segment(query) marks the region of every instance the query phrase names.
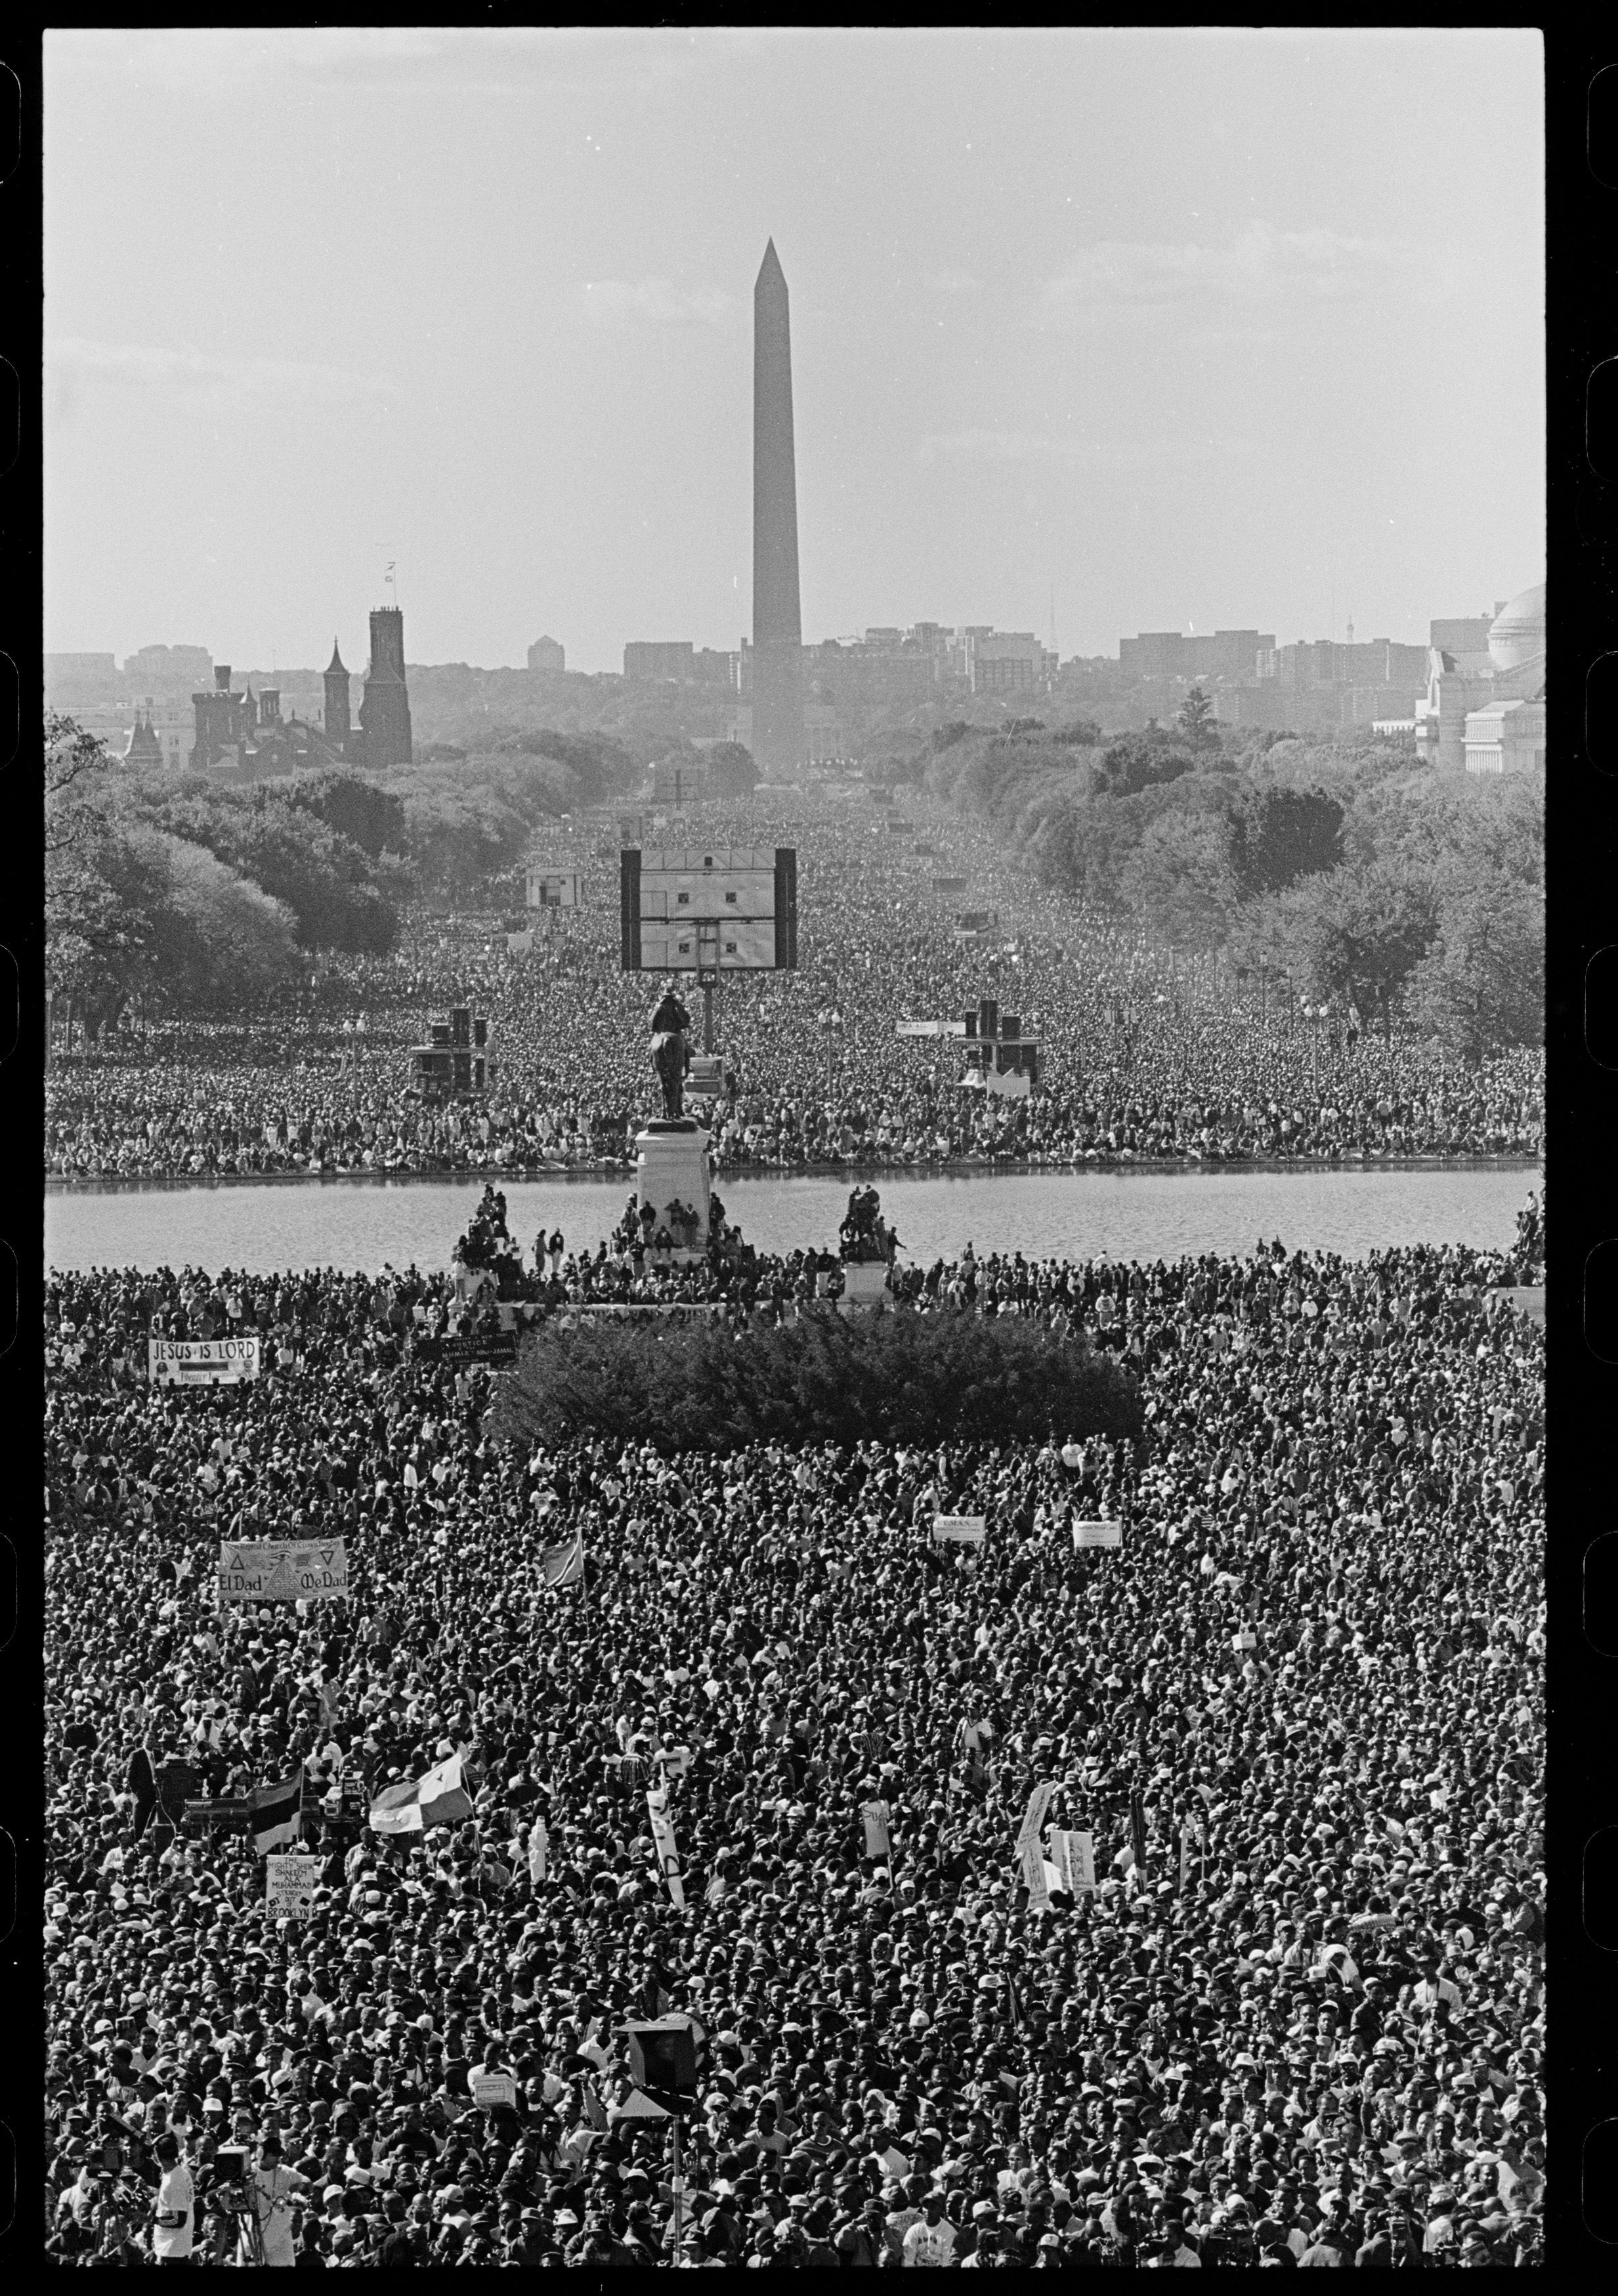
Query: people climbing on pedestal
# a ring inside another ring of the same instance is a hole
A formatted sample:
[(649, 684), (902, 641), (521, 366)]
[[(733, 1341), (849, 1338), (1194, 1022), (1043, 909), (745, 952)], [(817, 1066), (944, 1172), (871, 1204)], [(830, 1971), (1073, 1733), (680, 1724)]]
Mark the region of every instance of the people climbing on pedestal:
[(848, 1209), (839, 1231), (839, 1256), (843, 1262), (859, 1264), (883, 1262), (891, 1267), (900, 1244), (897, 1234), (882, 1217), (879, 1193), (874, 1188), (857, 1188), (850, 1193)]

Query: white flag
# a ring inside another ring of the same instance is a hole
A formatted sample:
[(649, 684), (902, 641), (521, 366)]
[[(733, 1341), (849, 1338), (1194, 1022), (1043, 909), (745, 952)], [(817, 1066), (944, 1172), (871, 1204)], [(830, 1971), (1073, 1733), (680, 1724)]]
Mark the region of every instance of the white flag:
[(652, 1789), (646, 1793), (649, 1820), (661, 1871), (667, 1884), (671, 1903), (682, 1911), (686, 1903), (672, 1824), (667, 1812), (667, 1794), (664, 1789)]

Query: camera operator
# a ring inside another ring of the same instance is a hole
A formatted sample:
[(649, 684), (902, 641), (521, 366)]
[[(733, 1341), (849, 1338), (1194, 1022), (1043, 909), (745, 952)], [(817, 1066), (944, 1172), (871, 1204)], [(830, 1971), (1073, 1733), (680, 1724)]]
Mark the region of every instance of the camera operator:
[[(263, 2262), (269, 2267), (292, 2267), (296, 2264), (294, 2210), (309, 2181), (297, 2171), (283, 2166), (281, 2136), (273, 2128), (266, 2135), (259, 2149), (259, 2166), (249, 2168), (248, 2189), (262, 2237)], [(249, 2250), (249, 2234), (244, 2222), (236, 2260), (242, 2265), (252, 2261)]]
[(177, 2136), (168, 2132), (157, 2139), (154, 2150), (161, 2177), (157, 2195), (152, 2243), (153, 2255), (159, 2263), (189, 2264), (192, 2259), (194, 2228), (194, 2188)]

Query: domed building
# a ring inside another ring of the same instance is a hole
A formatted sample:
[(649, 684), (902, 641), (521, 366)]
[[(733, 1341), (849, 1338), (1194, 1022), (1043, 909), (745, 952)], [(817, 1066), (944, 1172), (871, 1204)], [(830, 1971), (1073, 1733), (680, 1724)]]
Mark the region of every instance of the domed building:
[(1546, 585), (1541, 583), (1523, 591), (1508, 602), (1491, 625), (1489, 636), (1489, 657), (1497, 674), (1506, 675), (1532, 669), (1537, 661), (1542, 670), (1546, 647)]
[(1521, 591), (1500, 608), (1488, 627), (1487, 664), (1474, 655), (1463, 668), (1450, 653), (1435, 645), (1431, 652), (1427, 695), (1417, 707), (1417, 749), (1426, 763), (1482, 775), (1542, 768), (1546, 747), (1546, 585), (1542, 582)]

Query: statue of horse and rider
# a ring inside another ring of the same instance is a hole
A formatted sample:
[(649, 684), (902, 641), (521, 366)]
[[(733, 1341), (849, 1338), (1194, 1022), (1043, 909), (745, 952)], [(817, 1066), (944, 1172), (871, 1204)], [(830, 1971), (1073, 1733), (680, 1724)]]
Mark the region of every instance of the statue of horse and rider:
[(690, 1014), (673, 985), (669, 982), (652, 1016), (651, 1057), (662, 1088), (665, 1119), (683, 1119), (684, 1082), (692, 1062), (687, 1036), (691, 1026)]

